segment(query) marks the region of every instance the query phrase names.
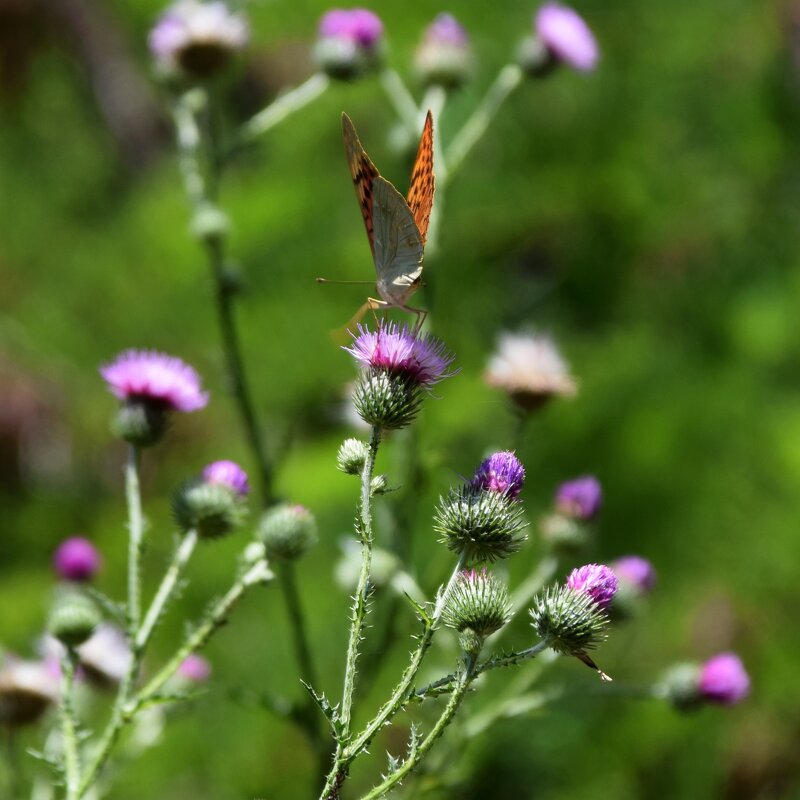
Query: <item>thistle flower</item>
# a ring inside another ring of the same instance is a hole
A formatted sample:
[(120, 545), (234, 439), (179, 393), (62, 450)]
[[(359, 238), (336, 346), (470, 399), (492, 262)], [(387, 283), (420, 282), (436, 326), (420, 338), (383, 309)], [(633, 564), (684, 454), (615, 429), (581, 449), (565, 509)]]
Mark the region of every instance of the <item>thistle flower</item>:
[(232, 12), (225, 3), (218, 0), (211, 2), (200, 2), (196, 0), (180, 0), (163, 13), (149, 34), (148, 42), (151, 52), (159, 67), (167, 73), (184, 73), (200, 79), (208, 78), (220, 72), (228, 63), (233, 55), (245, 47), (249, 38), (248, 20), (241, 14)]
[(357, 411), (363, 420), (371, 425), (389, 429), (398, 429), (408, 426), (417, 414), (421, 401), (421, 391), (454, 373), (447, 371), (454, 358), (440, 341), (431, 336), (421, 337), (410, 331), (408, 327), (381, 323), (375, 333), (359, 325), (352, 347), (345, 348), (364, 369), (355, 388), (353, 400)]
[[(572, 9), (555, 2), (547, 2), (535, 14), (534, 24), (536, 40), (545, 51), (538, 60), (530, 59), (527, 64), (533, 74), (543, 74), (558, 63), (563, 63), (579, 71), (592, 71), (596, 65), (599, 55), (598, 47), (594, 36), (584, 20)], [(533, 50), (529, 49), (529, 55), (533, 55)]]
[(569, 373), (569, 368), (549, 337), (528, 332), (514, 333), (501, 333), (496, 351), (491, 357), (483, 379), (490, 386), (504, 391), (519, 410), (526, 413), (539, 409), (554, 397), (573, 397), (577, 391), (575, 383)]
[(725, 652), (708, 659), (700, 668), (697, 687), (700, 696), (708, 702), (723, 705), (733, 705), (741, 701), (749, 694), (750, 686), (750, 679), (739, 657), (731, 652)]
[(505, 494), (511, 499), (517, 499), (523, 487), (525, 478), (525, 471), (522, 464), (512, 451), (501, 451), (493, 454), (482, 462), (476, 471), (470, 485), (473, 489), (490, 491)]
[(207, 483), (225, 486), (239, 496), (244, 496), (248, 494), (250, 489), (247, 475), (239, 465), (229, 460), (221, 460), (212, 463), (205, 467), (202, 473), (203, 480)]
[(210, 678), (211, 672), (211, 666), (208, 660), (198, 654), (190, 654), (181, 663), (178, 669), (177, 674), (188, 681), (194, 683), (205, 683)]
[(584, 594), (591, 598), (598, 608), (603, 610), (607, 609), (618, 589), (618, 581), (614, 573), (608, 566), (600, 564), (589, 564), (573, 570), (567, 578), (566, 587), (575, 592)]
[(484, 639), (504, 626), (510, 618), (511, 604), (506, 586), (484, 567), (481, 571), (464, 570), (458, 576), (447, 598), (442, 616), (444, 623), (461, 633), (468, 630), (475, 634), (482, 644)]
[(506, 558), (519, 550), (526, 537), (522, 532), (527, 524), (524, 520), (521, 505), (510, 498), (506, 493), (476, 489), (466, 486), (451, 491), (447, 497), (441, 497), (434, 516), (434, 529), (441, 534), (439, 541), (456, 553), (466, 549), (470, 560), (480, 562)]
[(314, 57), (319, 67), (331, 77), (346, 80), (352, 79), (372, 70), (379, 66), (383, 57), (383, 25), (379, 17), (368, 9), (356, 8), (354, 9), (335, 9), (324, 14), (319, 23), (318, 37), (314, 50)]
[(465, 30), (452, 15), (445, 13), (438, 15), (426, 29), (422, 40), (415, 54), (415, 69), (424, 84), (436, 84), (451, 88), (456, 88), (464, 83), (468, 78), (473, 66), (473, 56), (468, 36)]
[(169, 411), (190, 412), (203, 408), (208, 403), (208, 394), (202, 391), (199, 377), (193, 368), (177, 358), (153, 351), (128, 350), (120, 354), (114, 361), (100, 369), (100, 373), (112, 393), (123, 402), (114, 422), (114, 430), (126, 441), (139, 446), (146, 446), (157, 442), (166, 430)]
[(203, 471), (201, 477), (187, 481), (178, 489), (173, 497), (172, 510), (176, 522), (182, 531), (195, 530), (200, 538), (207, 539), (219, 538), (231, 532), (240, 525), (247, 511), (244, 499), (249, 488), (246, 473), (232, 461), (217, 461), (207, 466)]
[(70, 581), (88, 581), (94, 576), (100, 567), (101, 561), (99, 553), (90, 541), (82, 537), (72, 537), (63, 541), (56, 550), (53, 557), (53, 565), (56, 572), (62, 579)]
[(259, 524), (258, 535), (264, 545), (268, 559), (291, 561), (298, 559), (311, 549), (318, 541), (316, 521), (312, 513), (302, 505), (280, 504), (270, 509), (263, 515)]
[(656, 581), (656, 575), (654, 567), (648, 560), (636, 555), (628, 555), (617, 560), (611, 566), (614, 573), (618, 579), (620, 589), (628, 587), (639, 595), (648, 594), (653, 588)]
[(591, 520), (597, 516), (602, 504), (602, 487), (595, 476), (587, 475), (562, 483), (557, 489), (555, 495), (555, 503), (558, 511), (566, 516), (585, 521)]
[(54, 670), (44, 661), (24, 661), (9, 657), (0, 670), (0, 723), (12, 728), (37, 722), (52, 704), (57, 702), (59, 694), (59, 681), (58, 672)]

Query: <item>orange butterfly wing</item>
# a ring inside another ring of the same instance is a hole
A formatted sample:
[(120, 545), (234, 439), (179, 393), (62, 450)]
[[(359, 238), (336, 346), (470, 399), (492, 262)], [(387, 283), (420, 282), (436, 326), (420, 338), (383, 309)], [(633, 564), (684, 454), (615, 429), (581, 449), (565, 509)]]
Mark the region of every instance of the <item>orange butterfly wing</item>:
[(342, 118), (343, 137), (349, 166), (371, 249), (374, 257), (373, 189), (373, 180), (380, 175), (378, 170), (368, 157), (357, 135), (352, 122), (344, 112)]
[(407, 199), (408, 206), (411, 210), (422, 239), (424, 245), (433, 203), (434, 189), (433, 152), (433, 122), (432, 115), (429, 110), (425, 122), (412, 172), (411, 181)]

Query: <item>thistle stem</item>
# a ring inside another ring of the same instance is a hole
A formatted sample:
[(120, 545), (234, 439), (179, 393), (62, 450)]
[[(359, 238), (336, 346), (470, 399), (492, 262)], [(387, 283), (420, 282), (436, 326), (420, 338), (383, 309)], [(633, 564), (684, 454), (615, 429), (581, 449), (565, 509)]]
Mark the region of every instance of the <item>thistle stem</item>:
[(76, 718), (73, 700), (74, 682), (77, 658), (73, 648), (67, 647), (61, 659), (62, 683), (61, 687), (62, 697), (60, 707), (60, 722), (63, 745), (63, 751), (66, 794), (66, 800), (75, 800), (79, 797), (78, 792), (81, 769), (79, 755)]
[(400, 76), (394, 69), (386, 68), (380, 72), (380, 81), (385, 93), (393, 106), (399, 118), (411, 137), (418, 137), (417, 120), (419, 110), (413, 97)]
[(178, 581), (184, 570), (194, 550), (198, 540), (198, 533), (194, 530), (190, 530), (184, 535), (175, 551), (174, 555), (135, 639), (136, 648), (141, 651), (145, 650), (154, 629), (164, 612), (166, 605), (173, 595), (176, 589)]
[(144, 527), (138, 473), (140, 458), (140, 451), (136, 446), (130, 445), (125, 470), (125, 476), (126, 498), (128, 510), (129, 543), (128, 562), (128, 616), (129, 634), (132, 638), (139, 626), (141, 610), (141, 561)]
[(424, 758), (452, 720), (466, 695), (470, 685), (477, 673), (476, 667), (478, 659), (466, 655), (466, 663), (459, 675), (457, 683), (443, 712), (427, 736), (417, 748), (408, 756), (404, 762), (383, 781), (362, 797), (361, 800), (376, 800), (386, 794), (406, 777)]
[(508, 64), (502, 68), (480, 103), (447, 149), (446, 159), (448, 167), (447, 179), (451, 178), (462, 165), (466, 157), (483, 136), (497, 112), (504, 102), (520, 84), (524, 76), (522, 69), (517, 64)]

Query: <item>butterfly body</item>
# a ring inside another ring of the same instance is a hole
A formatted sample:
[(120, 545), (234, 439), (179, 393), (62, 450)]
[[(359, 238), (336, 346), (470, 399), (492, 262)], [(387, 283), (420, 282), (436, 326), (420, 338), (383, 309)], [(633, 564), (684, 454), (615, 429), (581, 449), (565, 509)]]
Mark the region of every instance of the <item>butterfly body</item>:
[(376, 269), (376, 288), (381, 300), (369, 299), (358, 313), (362, 314), (370, 308), (395, 307), (417, 314), (419, 326), (426, 312), (408, 306), (407, 302), (420, 285), (423, 268), (424, 247), (433, 200), (434, 186), (433, 163), (433, 126), (431, 114), (428, 113), (414, 165), (408, 197), (404, 198), (390, 182), (383, 178), (366, 153), (349, 118), (343, 113), (343, 135), (347, 157)]

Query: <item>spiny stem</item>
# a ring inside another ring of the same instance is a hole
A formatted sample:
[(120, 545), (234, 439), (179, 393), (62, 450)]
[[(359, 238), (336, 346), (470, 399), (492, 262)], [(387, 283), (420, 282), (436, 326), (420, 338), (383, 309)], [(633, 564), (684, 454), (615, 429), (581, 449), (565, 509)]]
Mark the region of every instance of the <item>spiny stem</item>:
[(144, 651), (155, 627), (163, 614), (166, 604), (174, 594), (178, 581), (184, 570), (194, 550), (198, 540), (198, 533), (194, 530), (190, 530), (184, 535), (177, 548), (136, 637), (135, 644), (137, 649)]
[(372, 528), (371, 487), (376, 457), (381, 438), (381, 429), (374, 425), (361, 477), (361, 490), (357, 521), (357, 528), (361, 544), (362, 556), (362, 565), (351, 612), (351, 625), (346, 659), (342, 706), (340, 718), (346, 738), (349, 734), (356, 673), (356, 665), (363, 626), (367, 611), (373, 540)]
[(466, 663), (459, 675), (457, 683), (443, 712), (427, 736), (413, 753), (409, 755), (403, 763), (382, 782), (361, 798), (361, 800), (375, 800), (383, 796), (403, 780), (424, 758), (452, 720), (466, 695), (470, 685), (477, 673), (476, 669), (477, 659), (466, 655)]
[(508, 64), (501, 69), (495, 80), (478, 106), (448, 147), (446, 157), (448, 168), (447, 179), (451, 178), (462, 165), (467, 155), (483, 136), (497, 112), (507, 98), (520, 84), (524, 76), (522, 69), (517, 64)]
[(128, 562), (128, 622), (131, 639), (139, 626), (141, 610), (141, 558), (143, 546), (143, 519), (138, 474), (140, 450), (132, 444), (129, 448), (125, 472), (126, 499), (128, 510), (129, 543)]
[(75, 800), (79, 797), (78, 792), (80, 777), (80, 764), (77, 733), (77, 725), (73, 700), (73, 691), (77, 657), (73, 649), (68, 646), (61, 659), (62, 680), (61, 689), (60, 719), (63, 747), (66, 793), (66, 800)]

